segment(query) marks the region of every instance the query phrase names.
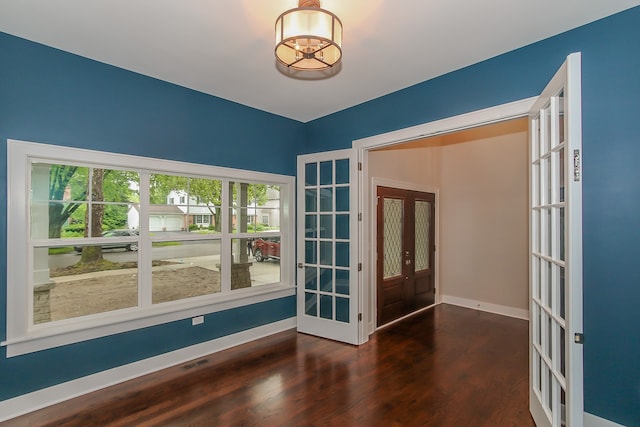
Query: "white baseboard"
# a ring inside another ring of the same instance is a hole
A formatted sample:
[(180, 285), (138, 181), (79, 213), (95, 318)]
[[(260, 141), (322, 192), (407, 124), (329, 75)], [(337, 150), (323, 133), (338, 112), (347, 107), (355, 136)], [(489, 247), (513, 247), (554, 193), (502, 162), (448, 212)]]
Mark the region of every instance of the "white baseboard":
[(586, 412), (584, 414), (584, 426), (587, 427), (625, 427), (621, 425), (614, 422), (597, 416)]
[(150, 373), (167, 368), (248, 342), (296, 327), (296, 318), (294, 317), (237, 333), (149, 358), (80, 378), (0, 402), (0, 422), (67, 400)]
[(469, 308), (492, 313), (501, 315), (525, 320), (529, 320), (529, 310), (495, 304), (448, 295), (442, 295), (441, 302), (462, 307)]

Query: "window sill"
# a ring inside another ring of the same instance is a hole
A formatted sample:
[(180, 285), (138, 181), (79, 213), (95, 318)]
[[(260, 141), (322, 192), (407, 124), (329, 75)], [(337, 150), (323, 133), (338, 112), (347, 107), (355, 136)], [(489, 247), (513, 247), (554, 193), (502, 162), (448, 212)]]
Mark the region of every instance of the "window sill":
[(138, 308), (127, 310), (123, 310), (118, 313), (107, 313), (82, 320), (82, 329), (78, 329), (79, 324), (78, 319), (71, 319), (66, 324), (50, 325), (32, 331), (26, 336), (4, 341), (0, 345), (7, 347), (7, 357), (12, 357), (93, 339), (157, 325), (222, 311), (294, 295), (295, 287), (276, 284), (274, 285), (264, 285), (256, 288), (237, 290), (225, 295), (216, 295), (206, 301), (199, 299), (195, 301), (181, 301), (165, 304), (143, 309)]

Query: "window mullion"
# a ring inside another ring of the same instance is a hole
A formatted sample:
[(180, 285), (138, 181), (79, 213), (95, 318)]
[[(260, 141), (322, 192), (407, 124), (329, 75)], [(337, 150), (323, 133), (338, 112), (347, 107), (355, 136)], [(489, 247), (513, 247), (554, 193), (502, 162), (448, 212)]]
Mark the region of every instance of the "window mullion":
[(152, 305), (152, 244), (149, 234), (149, 222), (150, 180), (150, 175), (148, 171), (140, 171), (140, 178), (139, 233), (140, 238), (138, 254), (138, 306), (143, 307), (148, 307)]
[(231, 260), (229, 255), (231, 254), (231, 237), (230, 220), (232, 200), (232, 195), (230, 189), (230, 179), (222, 179), (222, 198), (221, 209), (222, 211), (220, 216), (222, 224), (221, 230), (222, 230), (221, 248), (220, 259), (221, 270), (220, 274), (221, 280), (221, 293), (227, 293), (231, 291)]

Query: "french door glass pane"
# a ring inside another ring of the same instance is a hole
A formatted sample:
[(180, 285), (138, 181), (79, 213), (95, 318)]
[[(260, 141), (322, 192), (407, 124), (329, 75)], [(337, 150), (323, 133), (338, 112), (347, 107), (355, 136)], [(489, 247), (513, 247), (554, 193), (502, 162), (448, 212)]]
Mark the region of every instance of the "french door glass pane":
[(336, 224), (335, 225), (335, 238), (338, 239), (348, 240), (350, 235), (349, 230), (349, 214), (337, 214), (335, 217)]
[(321, 188), (320, 191), (320, 212), (333, 212), (333, 188)]
[(565, 140), (566, 137), (565, 132), (565, 101), (564, 94), (562, 91), (558, 96), (559, 122), (559, 143), (562, 144)]
[(349, 295), (349, 270), (336, 269), (335, 273), (336, 277), (336, 293), (344, 295)]
[(304, 288), (305, 314), (322, 319), (349, 322), (350, 311), (350, 283), (349, 278), (350, 256), (350, 215), (349, 158), (305, 163), (304, 172), (315, 176), (305, 176), (305, 249), (304, 253), (305, 263), (305, 284)]
[(335, 261), (335, 265), (341, 267), (349, 267), (349, 255), (350, 257), (349, 248), (349, 242), (336, 242), (335, 245), (336, 252)]
[(320, 290), (324, 292), (333, 292), (333, 270), (325, 268), (320, 268)]
[(349, 212), (349, 187), (336, 187), (336, 211), (343, 212)]
[(349, 298), (336, 297), (335, 302), (336, 300), (336, 320), (343, 322), (349, 322)]
[(315, 293), (305, 292), (305, 314), (313, 316), (317, 316), (317, 304), (318, 306), (317, 299), (317, 294)]
[(318, 290), (318, 278), (317, 267), (305, 267), (305, 289), (310, 290), (314, 290), (314, 291)]
[(559, 201), (564, 203), (565, 199), (565, 179), (566, 181), (565, 173), (566, 175), (565, 168), (566, 170), (565, 161), (565, 149), (561, 148), (558, 153), (559, 159)]
[(320, 185), (329, 185), (333, 184), (333, 168), (332, 161), (325, 161), (320, 163)]
[(565, 188), (568, 183), (567, 154), (565, 147), (564, 99), (561, 93), (541, 110), (539, 118), (531, 121), (532, 136), (531, 193), (532, 261), (531, 265), (532, 327), (532, 386), (539, 402), (543, 406), (550, 425), (562, 426), (562, 406), (565, 402), (566, 373), (568, 363), (566, 355), (569, 337), (566, 328), (565, 262), (566, 196)]
[(317, 198), (318, 200), (317, 193), (318, 195), (317, 189), (306, 189), (305, 194), (305, 210), (307, 213), (316, 212), (317, 210), (317, 203), (318, 205)]
[(543, 147), (543, 155), (549, 152), (551, 147), (551, 109), (548, 104), (544, 111), (545, 116), (543, 121), (544, 125), (543, 132), (544, 130)]
[(320, 216), (320, 237), (329, 239), (333, 238), (333, 214), (324, 214)]
[(349, 184), (349, 159), (339, 159), (335, 161), (336, 176), (335, 180), (336, 184)]
[(560, 260), (565, 261), (565, 219), (566, 221), (565, 214), (565, 207), (562, 207), (559, 209), (560, 213), (559, 227), (560, 225), (559, 236), (560, 242), (559, 247), (560, 251), (559, 256)]
[(307, 163), (305, 166), (305, 185), (308, 186), (313, 186), (317, 185), (317, 164), (315, 163)]
[(333, 266), (333, 243), (329, 241), (320, 241), (320, 259), (319, 264), (327, 266)]
[(317, 236), (317, 216), (315, 215), (305, 215), (305, 237), (312, 238), (318, 237)]
[(332, 296), (328, 295), (320, 295), (320, 317), (327, 319), (333, 319), (333, 300)]

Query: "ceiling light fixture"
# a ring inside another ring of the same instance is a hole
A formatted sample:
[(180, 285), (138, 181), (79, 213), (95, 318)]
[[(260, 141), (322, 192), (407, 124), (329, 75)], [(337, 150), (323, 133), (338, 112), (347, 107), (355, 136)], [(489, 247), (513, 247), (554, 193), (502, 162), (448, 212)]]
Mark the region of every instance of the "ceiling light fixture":
[(275, 54), (278, 61), (285, 66), (293, 69), (307, 71), (317, 71), (333, 67), (340, 62), (342, 54), (341, 46), (343, 29), (341, 21), (335, 14), (320, 8), (320, 0), (299, 0), (298, 7), (282, 13), (277, 19), (275, 24), (276, 38)]

